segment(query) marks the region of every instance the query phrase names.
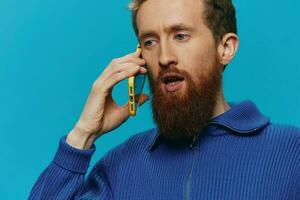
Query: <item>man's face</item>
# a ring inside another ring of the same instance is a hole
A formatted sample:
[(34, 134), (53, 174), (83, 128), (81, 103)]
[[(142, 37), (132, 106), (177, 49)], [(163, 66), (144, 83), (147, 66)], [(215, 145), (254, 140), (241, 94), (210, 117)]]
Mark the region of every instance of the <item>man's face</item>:
[(185, 138), (189, 139), (205, 126), (205, 124), (212, 116), (217, 94), (221, 83), (221, 66), (217, 61), (218, 56), (215, 42), (211, 31), (204, 23), (203, 17), (204, 5), (202, 0), (147, 0), (141, 6), (137, 14), (137, 25), (139, 33), (139, 40), (142, 48), (143, 56), (147, 63), (150, 80), (151, 89), (153, 94), (153, 110), (154, 118), (161, 131), (164, 135), (174, 139), (181, 139)]
[[(148, 0), (142, 4), (137, 15), (137, 24), (139, 32), (139, 38), (143, 52), (143, 56), (146, 60), (154, 79), (157, 79), (159, 71), (163, 66), (171, 65), (175, 66), (179, 69), (185, 69), (193, 78), (197, 82), (197, 75), (204, 73), (215, 64), (215, 60), (217, 55), (216, 48), (213, 36), (210, 30), (204, 23), (202, 15), (204, 9), (203, 0)], [(183, 92), (185, 85), (183, 82), (183, 88), (176, 92)]]

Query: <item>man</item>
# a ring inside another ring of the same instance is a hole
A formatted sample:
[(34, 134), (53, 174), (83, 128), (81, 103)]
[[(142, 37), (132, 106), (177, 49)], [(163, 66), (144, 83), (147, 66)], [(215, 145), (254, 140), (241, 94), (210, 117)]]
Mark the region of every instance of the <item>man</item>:
[[(94, 83), (86, 104), (77, 123), (69, 134), (61, 139), (58, 150), (53, 161), (41, 175), (31, 192), (29, 199), (173, 199), (300, 199), (300, 131), (296, 127), (272, 124), (257, 108), (251, 101), (245, 101), (238, 104), (227, 104), (222, 91), (222, 73), (233, 58), (237, 50), (239, 42), (236, 27), (235, 10), (230, 0), (134, 0), (131, 4), (134, 28), (141, 46), (143, 59), (140, 58), (141, 52), (133, 53), (113, 60)], [(91, 157), (95, 150), (94, 141), (120, 125), (129, 117), (128, 106), (119, 107), (111, 97), (112, 87), (122, 80), (139, 73), (148, 73), (153, 96), (152, 103), (153, 117), (158, 127), (133, 136), (119, 146), (113, 149), (99, 161), (85, 180), (84, 179)], [(140, 67), (146, 64), (148, 69)]]

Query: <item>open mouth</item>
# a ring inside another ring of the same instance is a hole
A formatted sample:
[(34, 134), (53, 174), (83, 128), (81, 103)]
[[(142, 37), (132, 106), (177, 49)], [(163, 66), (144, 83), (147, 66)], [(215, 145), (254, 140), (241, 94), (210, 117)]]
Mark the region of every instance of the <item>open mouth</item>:
[(165, 84), (168, 84), (176, 82), (180, 82), (184, 80), (184, 77), (182, 75), (174, 73), (167, 73), (161, 77), (161, 81)]
[(169, 92), (173, 92), (181, 88), (182, 84), (183, 80), (184, 82), (184, 77), (182, 75), (175, 73), (166, 73), (161, 77), (161, 81), (164, 85), (165, 90)]

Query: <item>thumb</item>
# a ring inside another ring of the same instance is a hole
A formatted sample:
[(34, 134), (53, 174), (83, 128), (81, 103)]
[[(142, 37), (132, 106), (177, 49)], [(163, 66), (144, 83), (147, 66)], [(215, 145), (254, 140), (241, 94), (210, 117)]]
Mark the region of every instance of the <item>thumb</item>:
[[(121, 107), (120, 118), (125, 121), (130, 115), (129, 112), (129, 102), (128, 102)], [(140, 106), (146, 102), (148, 99), (149, 101), (149, 97), (147, 95), (143, 94), (141, 94), (139, 100), (138, 105)]]
[(129, 113), (129, 102), (127, 103), (121, 107), (121, 111), (119, 115), (119, 116), (122, 120), (123, 121), (124, 121), (129, 118), (130, 114)]

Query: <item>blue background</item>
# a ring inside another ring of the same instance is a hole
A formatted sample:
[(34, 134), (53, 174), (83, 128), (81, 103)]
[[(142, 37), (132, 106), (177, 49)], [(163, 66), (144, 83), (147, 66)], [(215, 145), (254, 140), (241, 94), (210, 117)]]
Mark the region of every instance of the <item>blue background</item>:
[[(131, 26), (130, 13), (126, 8), (128, 0), (108, 1), (92, 0), (88, 1), (28, 0), (24, 1), (8, 0), (0, 0), (0, 106), (1, 110), (0, 121), (0, 175), (1, 179), (0, 188), (1, 199), (26, 199), (34, 183), (42, 171), (52, 159), (56, 150), (60, 137), (68, 133), (76, 122), (83, 108), (92, 84), (112, 58), (119, 57), (135, 50), (136, 40)], [(292, 124), (300, 127), (300, 96), (299, 89), (300, 85), (299, 50), (300, 43), (299, 36), (300, 0), (264, 0), (245, 0), (236, 2), (239, 33), (241, 44), (233, 63), (226, 70), (224, 80), (224, 89), (227, 100), (236, 102), (246, 99), (252, 99), (265, 114), (271, 117), (271, 121)], [(101, 138), (97, 143), (97, 149), (92, 161), (91, 166), (107, 151), (123, 141), (131, 135), (154, 126), (151, 115), (149, 101), (140, 109), (137, 117), (131, 118), (119, 128)], [(123, 81), (115, 87), (113, 94), (119, 104), (127, 102), (127, 82)]]

